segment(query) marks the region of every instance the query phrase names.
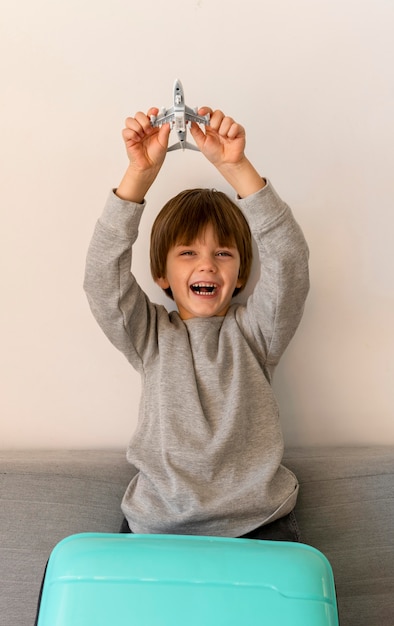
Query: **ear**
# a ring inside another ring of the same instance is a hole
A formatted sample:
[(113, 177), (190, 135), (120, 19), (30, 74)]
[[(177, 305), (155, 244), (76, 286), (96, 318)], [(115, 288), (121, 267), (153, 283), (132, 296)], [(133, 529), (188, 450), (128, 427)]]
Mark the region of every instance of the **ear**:
[(161, 277), (157, 279), (155, 281), (158, 285), (160, 287), (164, 290), (169, 288), (170, 286), (169, 282), (166, 277)]
[(240, 289), (243, 288), (244, 284), (244, 281), (242, 279), (238, 278), (236, 285), (236, 288)]

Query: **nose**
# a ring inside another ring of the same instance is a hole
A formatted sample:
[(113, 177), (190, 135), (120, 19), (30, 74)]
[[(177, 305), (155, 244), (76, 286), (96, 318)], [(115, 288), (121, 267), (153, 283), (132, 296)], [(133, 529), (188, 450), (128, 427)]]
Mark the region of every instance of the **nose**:
[(205, 272), (214, 273), (217, 271), (216, 257), (210, 254), (205, 254), (201, 258), (200, 257), (198, 270), (201, 272)]

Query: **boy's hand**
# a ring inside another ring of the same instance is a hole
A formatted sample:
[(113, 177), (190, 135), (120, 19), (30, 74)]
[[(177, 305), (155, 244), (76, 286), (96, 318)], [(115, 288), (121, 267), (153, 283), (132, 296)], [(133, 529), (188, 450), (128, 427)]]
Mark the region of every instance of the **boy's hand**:
[(129, 161), (129, 166), (116, 192), (118, 196), (126, 200), (141, 203), (144, 199), (146, 193), (154, 181), (164, 161), (166, 155), (170, 130), (169, 124), (165, 124), (159, 128), (152, 128), (150, 121), (150, 115), (157, 115), (159, 109), (151, 108), (146, 114), (139, 112), (133, 117), (127, 118), (125, 127), (122, 133)]
[(169, 124), (166, 124), (159, 128), (152, 128), (150, 121), (150, 115), (157, 115), (159, 110), (156, 108), (150, 108), (147, 114), (140, 112), (136, 113), (134, 118), (130, 117), (126, 119), (126, 126), (122, 133), (128, 157), (130, 161), (130, 165), (138, 171), (144, 171), (153, 168), (160, 168), (165, 158), (170, 130)]
[(196, 124), (192, 124), (191, 131), (197, 146), (207, 159), (212, 163), (235, 190), (240, 197), (245, 197), (257, 192), (265, 186), (265, 181), (256, 170), (245, 155), (246, 136), (244, 127), (237, 123), (230, 117), (226, 116), (219, 110), (213, 111), (206, 106), (198, 110), (199, 115), (210, 113), (210, 125), (205, 127), (205, 132)]
[(245, 140), (245, 131), (243, 127), (237, 123), (230, 116), (225, 116), (223, 112), (219, 110), (214, 111), (206, 106), (198, 110), (198, 115), (203, 115), (210, 114), (210, 125), (205, 127), (205, 132), (194, 122), (190, 129), (197, 146), (207, 159), (217, 167), (223, 164), (228, 163), (234, 164), (239, 162), (244, 158)]

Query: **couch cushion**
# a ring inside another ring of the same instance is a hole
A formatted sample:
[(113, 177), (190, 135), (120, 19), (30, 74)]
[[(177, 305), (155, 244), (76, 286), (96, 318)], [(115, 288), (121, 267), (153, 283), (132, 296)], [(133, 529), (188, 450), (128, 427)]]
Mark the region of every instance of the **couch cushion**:
[(48, 557), (53, 547), (64, 537), (78, 532), (118, 532), (121, 522), (120, 502), (131, 475), (131, 469), (126, 461), (124, 451), (49, 451), (43, 452), (29, 451), (25, 452), (0, 452), (0, 579), (1, 583), (0, 602), (0, 615), (5, 625), (29, 626), (33, 624), (41, 580)]
[(301, 486), (296, 510), (303, 541), (321, 550), (329, 559), (333, 568), (336, 583), (341, 626), (376, 626), (394, 624), (394, 446), (386, 447), (334, 448), (316, 448), (288, 449), (286, 453), (286, 464), (298, 476)]

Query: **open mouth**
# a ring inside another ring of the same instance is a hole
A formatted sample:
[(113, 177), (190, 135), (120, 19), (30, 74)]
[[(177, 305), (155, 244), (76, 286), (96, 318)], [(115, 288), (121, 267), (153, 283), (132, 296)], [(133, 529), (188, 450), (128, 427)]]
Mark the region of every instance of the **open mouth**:
[(217, 291), (218, 287), (216, 284), (212, 283), (193, 283), (190, 288), (196, 295), (207, 296), (209, 296), (214, 294)]

